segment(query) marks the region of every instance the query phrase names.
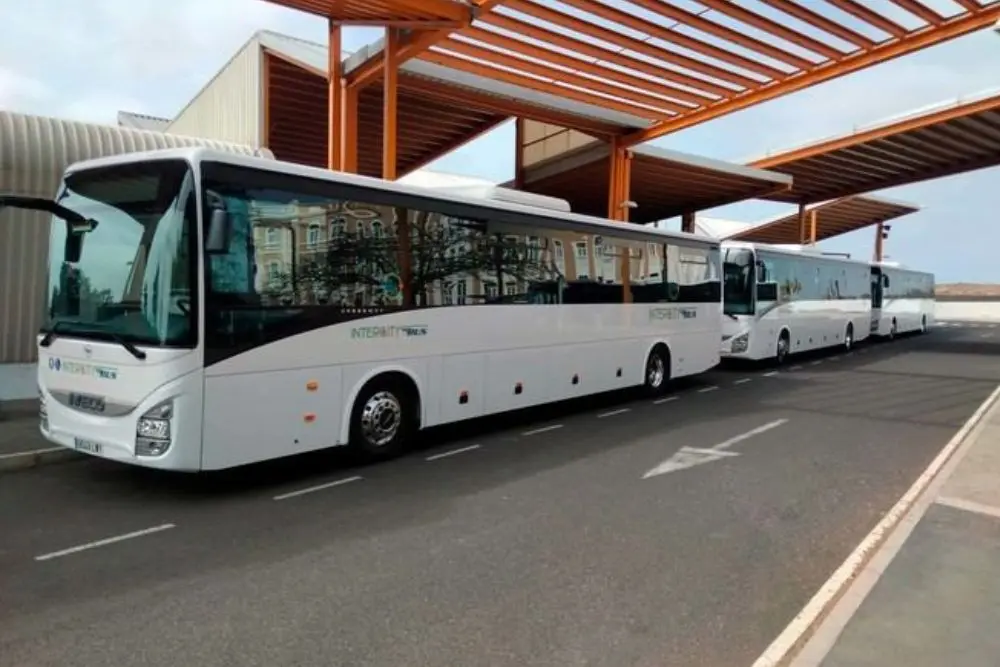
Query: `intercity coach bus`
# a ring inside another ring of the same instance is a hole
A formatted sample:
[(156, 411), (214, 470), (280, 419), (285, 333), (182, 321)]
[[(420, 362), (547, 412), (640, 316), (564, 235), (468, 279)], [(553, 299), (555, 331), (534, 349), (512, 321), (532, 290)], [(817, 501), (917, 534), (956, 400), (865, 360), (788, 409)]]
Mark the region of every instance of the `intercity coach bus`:
[(1, 197), (0, 204), (47, 210), (52, 216), (48, 318), (38, 340), (42, 433), (53, 443), (108, 459), (157, 468), (187, 471), (221, 469), (338, 445), (349, 445), (378, 460), (400, 454), (417, 429), (630, 386), (661, 392), (670, 378), (705, 372), (718, 363), (722, 327), (720, 241), (572, 214), (567, 203), (496, 188), (479, 194), (417, 187), (268, 160), (196, 148), (121, 155), (70, 166), (55, 200)]
[(870, 263), (848, 258), (824, 255), (808, 250), (788, 249), (760, 244), (725, 242), (723, 246), (724, 260), (724, 311), (722, 356), (750, 360), (772, 360), (782, 364), (791, 354), (838, 346), (850, 349), (855, 343), (868, 337), (871, 325)]

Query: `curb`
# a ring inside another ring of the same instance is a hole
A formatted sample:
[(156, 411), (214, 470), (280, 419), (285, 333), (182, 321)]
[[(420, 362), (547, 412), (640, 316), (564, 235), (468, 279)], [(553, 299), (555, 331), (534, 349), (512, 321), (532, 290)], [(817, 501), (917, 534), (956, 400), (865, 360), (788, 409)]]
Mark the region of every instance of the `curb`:
[(924, 472), (870, 532), (756, 661), (752, 667), (789, 667), (800, 657), (813, 637), (884, 547), (915, 512), (922, 515), (928, 503), (921, 505), (931, 490), (948, 475), (966, 453), (982, 422), (1000, 407), (1000, 385), (989, 396), (946, 444)]
[(75, 451), (62, 447), (50, 448), (0, 455), (0, 473), (21, 471), (46, 465), (76, 460), (82, 457)]

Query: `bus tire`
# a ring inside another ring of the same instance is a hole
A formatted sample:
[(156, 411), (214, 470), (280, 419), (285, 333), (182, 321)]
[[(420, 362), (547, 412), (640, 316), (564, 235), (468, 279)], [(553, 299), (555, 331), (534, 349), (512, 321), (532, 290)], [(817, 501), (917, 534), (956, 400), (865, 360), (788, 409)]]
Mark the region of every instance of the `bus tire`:
[(897, 322), (895, 318), (893, 318), (890, 326), (890, 330), (887, 336), (888, 340), (892, 341), (896, 338), (897, 334)]
[(790, 352), (790, 333), (787, 329), (783, 329), (779, 334), (775, 350), (775, 363), (778, 365), (782, 365), (786, 362)]
[(664, 393), (670, 378), (670, 353), (664, 344), (658, 344), (651, 351), (647, 359), (644, 374), (644, 389), (650, 395), (655, 396)]
[(350, 430), (350, 445), (353, 451), (366, 460), (378, 461), (390, 459), (402, 455), (419, 426), (419, 400), (418, 393), (410, 378), (402, 374), (395, 373), (378, 376), (369, 381), (358, 394), (352, 410)]
[(927, 320), (926, 315), (923, 315), (921, 319), (920, 330), (919, 328), (919, 333), (922, 334), (926, 333), (928, 329), (927, 326)]
[(849, 352), (853, 349), (854, 341), (854, 334), (853, 323), (848, 323), (845, 330), (844, 339), (844, 351)]

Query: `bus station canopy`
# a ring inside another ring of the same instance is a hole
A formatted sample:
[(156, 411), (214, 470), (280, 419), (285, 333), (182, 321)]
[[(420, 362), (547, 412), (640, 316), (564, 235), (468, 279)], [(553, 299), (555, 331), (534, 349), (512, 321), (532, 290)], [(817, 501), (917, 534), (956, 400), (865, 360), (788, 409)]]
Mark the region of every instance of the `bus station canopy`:
[(753, 161), (751, 165), (792, 175), (795, 183), (792, 189), (770, 195), (770, 199), (801, 203), (815, 202), (899, 186), (1000, 165), (1000, 91), (994, 91), (933, 106), (857, 130), (849, 135), (829, 139)]
[(852, 196), (806, 206), (802, 217), (797, 212), (780, 216), (726, 236), (727, 240), (774, 244), (803, 244), (819, 242), (829, 238), (905, 216), (918, 211), (918, 207), (884, 198), (871, 196)]
[[(769, 196), (792, 187), (792, 177), (783, 174), (691, 155), (676, 151), (650, 146), (639, 146), (631, 150), (630, 185), (630, 199), (636, 206), (628, 212), (630, 222), (648, 223), (753, 198)], [(568, 200), (574, 212), (604, 217), (608, 209), (608, 187), (610, 175), (609, 145), (598, 142), (526, 169), (519, 189)]]
[(750, 5), (729, 0), (615, 0), (562, 0), (558, 3), (530, 0), (268, 0), (273, 3), (326, 17), (335, 26), (365, 25), (390, 27), (399, 38), (387, 59), (380, 44), (368, 50), (363, 62), (344, 70), (343, 79), (348, 88), (380, 81), (387, 61), (399, 64), (415, 59), (456, 72), (643, 119), (643, 125), (618, 131), (623, 145), (630, 146), (991, 26), (1000, 16), (1000, 0), (953, 0), (931, 3), (924, 0), (829, 0), (820, 4), (792, 0), (761, 0)]
[[(414, 60), (401, 65), (398, 82), (398, 133), (397, 156), (400, 175), (410, 172), (450, 152), (513, 116), (559, 125), (578, 127), (595, 136), (609, 136), (650, 125), (645, 119), (470, 74), (432, 63)], [(258, 34), (264, 51), (264, 85), (266, 143), (280, 159), (321, 167), (327, 167), (328, 88), (326, 71), (328, 56), (327, 47), (265, 30)], [(357, 124), (358, 174), (381, 176), (383, 129), (382, 86), (370, 86), (359, 89)], [(365, 62), (374, 45), (347, 57), (344, 67), (348, 72)]]

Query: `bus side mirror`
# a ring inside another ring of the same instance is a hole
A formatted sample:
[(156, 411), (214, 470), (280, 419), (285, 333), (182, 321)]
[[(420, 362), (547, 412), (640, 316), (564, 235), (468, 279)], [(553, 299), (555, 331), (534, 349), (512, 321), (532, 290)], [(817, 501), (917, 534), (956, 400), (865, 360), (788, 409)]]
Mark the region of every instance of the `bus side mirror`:
[(232, 228), (231, 218), (224, 209), (216, 208), (212, 209), (205, 241), (205, 254), (226, 254), (229, 249), (229, 245)]
[(71, 230), (67, 235), (64, 248), (64, 261), (70, 263), (74, 264), (79, 262), (82, 254), (83, 234), (75, 233)]

